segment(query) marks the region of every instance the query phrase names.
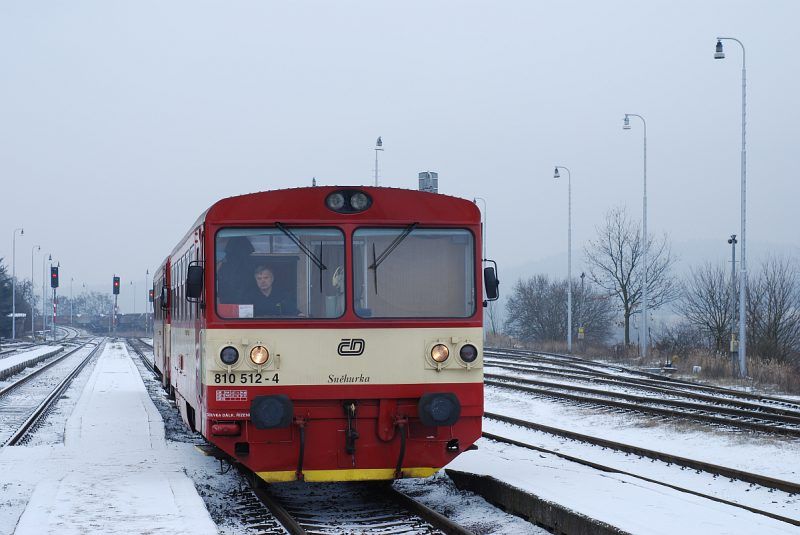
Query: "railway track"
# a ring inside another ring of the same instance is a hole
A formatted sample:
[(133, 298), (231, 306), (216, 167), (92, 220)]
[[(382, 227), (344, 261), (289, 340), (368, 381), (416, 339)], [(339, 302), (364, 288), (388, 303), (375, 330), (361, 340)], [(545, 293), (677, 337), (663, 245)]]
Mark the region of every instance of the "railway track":
[(497, 368), (512, 371), (592, 384), (596, 385), (600, 384), (636, 390), (645, 391), (697, 400), (720, 405), (728, 405), (757, 412), (800, 417), (800, 405), (788, 402), (782, 406), (741, 399), (723, 394), (717, 394), (713, 395), (690, 390), (681, 386), (655, 385), (651, 382), (611, 376), (602, 376), (588, 373), (582, 374), (571, 371), (561, 371), (554, 368), (523, 364), (506, 364), (501, 361), (492, 359), (485, 363), (486, 368)]
[[(253, 482), (252, 490), (261, 505), (269, 511), (270, 517), (258, 516), (255, 504), (251, 503), (249, 512), (254, 515), (251, 521), (257, 525), (270, 526), (269, 518), (277, 520), (284, 529), (292, 535), (321, 534), (441, 534), (467, 535), (471, 532), (424, 505), (394, 489), (387, 483), (341, 483), (316, 485), (301, 482), (276, 485), (269, 485)], [(254, 482), (252, 475), (249, 480)]]
[(538, 363), (547, 370), (565, 371), (567, 367), (570, 373), (590, 377), (623, 380), (637, 384), (655, 386), (716, 395), (738, 400), (760, 402), (766, 405), (782, 407), (800, 411), (800, 403), (780, 397), (758, 394), (710, 385), (706, 385), (615, 365), (596, 362), (569, 355), (523, 350), (494, 348), (485, 350), (485, 356), (489, 361), (495, 360), (515, 361), (519, 363)]
[[(538, 446), (496, 434), (484, 432), (483, 437), (495, 441), (551, 455), (604, 472), (624, 475), (653, 484), (659, 485), (716, 502), (721, 503), (771, 518), (796, 526), (800, 526), (800, 520), (778, 514), (717, 496), (701, 492), (681, 486), (613, 467), (551, 449)], [(518, 421), (525, 427), (528, 422)], [(495, 417), (500, 415), (491, 415)]]
[[(102, 348), (105, 342), (100, 342), (84, 357), (80, 358), (76, 354), (91, 343), (87, 342), (50, 362), (46, 365), (14, 382), (0, 391), (0, 413), (4, 414), (0, 422), (0, 439), (3, 447), (21, 444), (41, 420), (52, 408), (71, 382)], [(60, 370), (60, 365), (71, 361), (76, 361), (69, 371)]]
[(161, 376), (155, 368), (153, 362), (145, 355), (143, 350), (146, 349), (152, 350), (152, 346), (147, 344), (138, 338), (128, 338), (127, 341), (128, 345), (137, 355), (146, 367), (154, 376), (160, 380)]
[[(537, 396), (571, 401), (586, 405), (610, 407), (616, 409), (666, 417), (694, 420), (737, 428), (800, 437), (800, 420), (786, 416), (761, 414), (743, 410), (672, 400), (644, 397), (567, 385), (499, 375), (485, 374), (484, 384), (490, 386), (518, 391)], [(584, 392), (592, 395), (577, 394), (572, 392)]]
[(615, 441), (596, 437), (495, 413), (485, 412), (483, 418), (509, 424), (531, 430), (543, 432), (552, 435), (621, 452), (664, 462), (691, 469), (742, 481), (767, 488), (779, 490), (794, 494), (800, 494), (800, 484), (788, 481), (705, 462)]

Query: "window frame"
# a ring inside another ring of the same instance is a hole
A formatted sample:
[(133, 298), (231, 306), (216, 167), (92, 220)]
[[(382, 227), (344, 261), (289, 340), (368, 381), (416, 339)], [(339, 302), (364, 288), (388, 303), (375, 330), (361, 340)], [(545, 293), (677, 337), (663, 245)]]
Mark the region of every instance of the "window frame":
[[(212, 278), (213, 288), (214, 313), (221, 321), (273, 322), (292, 321), (300, 320), (305, 321), (329, 321), (343, 318), (348, 313), (348, 305), (347, 301), (348, 293), (348, 276), (345, 268), (344, 288), (342, 296), (344, 300), (341, 312), (338, 316), (321, 317), (301, 316), (287, 316), (243, 317), (229, 317), (221, 314), (218, 308), (219, 302), (217, 292), (218, 278), (217, 255), (217, 247), (220, 232), (232, 230), (263, 230), (267, 229), (274, 230), (281, 236), (285, 236), (276, 225), (241, 226), (221, 226), (214, 231), (210, 259), (213, 266), (213, 274)], [(298, 225), (288, 222), (285, 226), (289, 231), (302, 230), (330, 230), (337, 231), (341, 238), (343, 269), (348, 265), (347, 250), (348, 233), (341, 226), (329, 225), (322, 226), (316, 225)], [(307, 254), (298, 248), (298, 255), (305, 256)], [(306, 257), (310, 263), (310, 258)]]
[(476, 237), (472, 229), (466, 226), (432, 226), (422, 225), (416, 226), (407, 238), (416, 230), (438, 230), (442, 231), (453, 230), (463, 231), (469, 235), (470, 240), (469, 249), (469, 257), (472, 268), (472, 276), (464, 278), (471, 281), (472, 291), (471, 295), (473, 304), (472, 311), (463, 316), (361, 316), (356, 309), (356, 297), (355, 292), (357, 285), (355, 268), (356, 258), (355, 248), (356, 244), (356, 233), (361, 230), (404, 230), (408, 225), (398, 225), (384, 225), (380, 226), (368, 225), (353, 227), (350, 234), (351, 275), (353, 283), (353, 289), (349, 296), (353, 315), (360, 320), (377, 322), (386, 320), (407, 321), (427, 320), (444, 321), (463, 321), (473, 318), (479, 310), (478, 303), (478, 289), (476, 256)]

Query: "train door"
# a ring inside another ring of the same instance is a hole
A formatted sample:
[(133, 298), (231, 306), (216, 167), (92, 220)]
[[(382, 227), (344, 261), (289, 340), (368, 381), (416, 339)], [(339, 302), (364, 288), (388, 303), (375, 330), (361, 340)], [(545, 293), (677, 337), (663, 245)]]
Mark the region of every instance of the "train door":
[[(195, 398), (192, 402), (195, 407), (197, 412), (195, 422), (198, 431), (202, 432), (205, 420), (204, 409), (204, 394), (202, 380), (204, 373), (203, 350), (204, 330), (204, 316), (202, 307), (205, 299), (205, 291), (197, 303), (192, 303), (193, 311), (194, 346)], [(201, 266), (205, 265), (204, 261), (205, 257), (204, 252), (204, 233), (201, 227), (196, 232), (196, 248), (194, 249), (193, 260)]]

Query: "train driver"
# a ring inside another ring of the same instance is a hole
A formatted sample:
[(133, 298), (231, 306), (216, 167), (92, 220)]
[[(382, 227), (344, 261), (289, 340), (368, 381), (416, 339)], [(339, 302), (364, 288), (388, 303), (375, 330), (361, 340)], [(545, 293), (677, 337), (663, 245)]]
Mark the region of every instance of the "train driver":
[(295, 301), (288, 296), (280, 294), (278, 290), (274, 287), (275, 277), (273, 270), (269, 266), (261, 264), (257, 266), (254, 272), (255, 282), (255, 288), (252, 294), (252, 299), (255, 317), (282, 316), (298, 316), (298, 311)]

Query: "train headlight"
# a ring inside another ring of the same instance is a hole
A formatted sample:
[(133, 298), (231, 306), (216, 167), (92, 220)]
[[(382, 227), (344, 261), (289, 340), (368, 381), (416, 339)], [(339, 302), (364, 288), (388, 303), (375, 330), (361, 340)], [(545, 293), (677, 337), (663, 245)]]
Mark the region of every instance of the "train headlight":
[(224, 364), (229, 366), (235, 364), (239, 358), (239, 354), (238, 350), (230, 346), (226, 346), (221, 350), (220, 355), (220, 359)]
[(250, 358), (253, 363), (260, 366), (264, 364), (268, 361), (270, 356), (269, 352), (267, 348), (259, 345), (252, 348), (250, 352)]
[(442, 363), (448, 359), (449, 355), (449, 349), (446, 345), (442, 344), (437, 344), (432, 347), (431, 352), (431, 357), (434, 361), (438, 363)]
[(466, 363), (471, 363), (475, 361), (478, 356), (478, 352), (477, 348), (473, 345), (469, 344), (465, 344), (460, 348), (459, 355), (462, 361)]
[(335, 211), (339, 211), (343, 209), (345, 204), (345, 198), (343, 194), (338, 192), (336, 192), (329, 195), (326, 200), (326, 204), (330, 209)]
[(370, 203), (369, 197), (365, 194), (361, 192), (356, 192), (351, 196), (350, 200), (350, 204), (353, 210), (358, 211), (362, 211), (369, 207)]

